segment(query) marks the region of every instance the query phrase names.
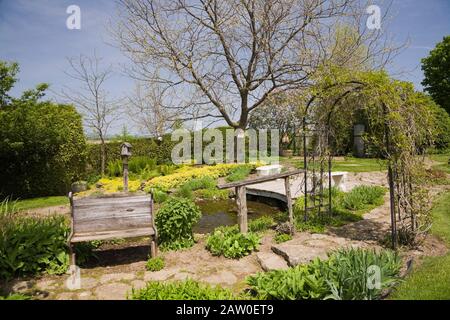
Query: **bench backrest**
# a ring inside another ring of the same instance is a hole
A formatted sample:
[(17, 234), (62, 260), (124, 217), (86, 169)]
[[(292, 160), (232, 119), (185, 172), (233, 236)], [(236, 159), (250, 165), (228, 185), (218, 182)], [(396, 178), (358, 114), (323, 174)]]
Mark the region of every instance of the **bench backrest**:
[(151, 195), (139, 195), (135, 196), (123, 196), (105, 197), (72, 199), (72, 214), (74, 233), (120, 230), (153, 227)]

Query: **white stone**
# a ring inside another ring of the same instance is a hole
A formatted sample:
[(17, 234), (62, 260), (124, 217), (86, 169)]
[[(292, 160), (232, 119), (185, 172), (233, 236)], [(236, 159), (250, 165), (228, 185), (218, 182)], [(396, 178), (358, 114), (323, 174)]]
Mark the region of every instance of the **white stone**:
[(263, 166), (256, 168), (257, 174), (259, 176), (268, 176), (281, 173), (282, 166), (280, 165), (266, 165), (268, 166)]

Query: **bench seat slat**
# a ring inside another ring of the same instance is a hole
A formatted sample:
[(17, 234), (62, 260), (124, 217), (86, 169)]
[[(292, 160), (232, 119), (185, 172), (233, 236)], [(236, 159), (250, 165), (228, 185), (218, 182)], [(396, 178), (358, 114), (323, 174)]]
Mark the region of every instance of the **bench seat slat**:
[(90, 209), (92, 210), (80, 211), (75, 211), (74, 218), (76, 222), (84, 220), (95, 219), (107, 219), (113, 217), (119, 218), (120, 217), (132, 217), (144, 215), (151, 218), (150, 207), (146, 208), (133, 208), (127, 207), (129, 208), (114, 209), (114, 208), (108, 209), (102, 209), (102, 210), (95, 208)]
[(74, 230), (76, 233), (85, 232), (108, 231), (109, 230), (118, 230), (135, 229), (151, 227), (152, 223), (150, 216), (142, 216), (134, 218), (113, 218), (107, 219), (85, 220), (78, 221), (74, 226)]
[(90, 232), (80, 233), (75, 233), (71, 239), (71, 243), (80, 242), (90, 241), (97, 240), (107, 240), (121, 238), (141, 237), (146, 236), (151, 236), (155, 233), (153, 227), (147, 228), (137, 228), (121, 230), (107, 231)]

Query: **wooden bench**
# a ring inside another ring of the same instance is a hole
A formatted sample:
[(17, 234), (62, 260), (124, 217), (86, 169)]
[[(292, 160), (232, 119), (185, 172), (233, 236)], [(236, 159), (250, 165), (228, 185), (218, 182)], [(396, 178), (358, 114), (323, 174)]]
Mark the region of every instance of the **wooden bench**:
[(71, 207), (71, 232), (68, 239), (68, 243), (70, 251), (70, 261), (71, 265), (76, 265), (75, 254), (73, 247), (73, 243), (97, 240), (106, 240), (126, 238), (150, 236), (151, 240), (150, 247), (150, 253), (153, 258), (157, 255), (157, 230), (155, 224), (153, 212), (153, 203), (151, 195), (139, 195), (117, 194), (105, 195), (98, 197), (75, 198), (71, 192), (69, 196)]

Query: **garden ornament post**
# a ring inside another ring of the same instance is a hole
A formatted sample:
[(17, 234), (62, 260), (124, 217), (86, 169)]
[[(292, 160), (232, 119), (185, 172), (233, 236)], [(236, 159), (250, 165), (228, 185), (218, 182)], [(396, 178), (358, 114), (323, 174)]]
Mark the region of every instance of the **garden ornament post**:
[(129, 157), (133, 154), (131, 152), (132, 146), (130, 143), (124, 142), (121, 146), (121, 155), (123, 163), (123, 190), (124, 192), (128, 192), (128, 161)]

